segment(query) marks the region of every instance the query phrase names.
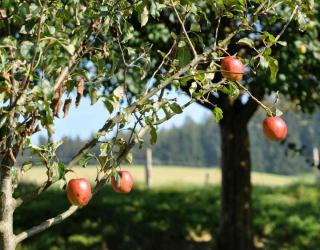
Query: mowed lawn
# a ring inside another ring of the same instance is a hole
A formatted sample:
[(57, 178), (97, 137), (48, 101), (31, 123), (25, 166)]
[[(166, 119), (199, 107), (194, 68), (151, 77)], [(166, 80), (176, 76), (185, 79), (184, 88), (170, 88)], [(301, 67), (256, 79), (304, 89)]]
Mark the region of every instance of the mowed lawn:
[[(170, 166), (154, 166), (152, 172), (152, 177), (151, 181), (153, 186), (175, 186), (176, 184), (183, 185), (208, 185), (206, 184), (216, 185), (220, 184), (221, 176), (221, 172), (219, 168), (198, 168), (192, 167)], [(252, 183), (255, 185), (278, 186), (288, 185), (299, 182), (314, 183), (314, 174), (309, 174), (298, 176), (289, 176), (252, 172)], [(39, 183), (46, 180), (46, 169), (43, 167), (34, 167), (26, 173), (22, 179), (25, 182)], [(87, 168), (75, 167), (74, 169), (75, 173), (67, 173), (67, 179), (85, 177), (92, 181), (94, 181), (96, 174), (96, 167), (92, 166), (85, 167)], [(144, 183), (145, 177), (144, 166), (126, 166), (121, 169), (129, 170), (132, 174), (136, 183)]]

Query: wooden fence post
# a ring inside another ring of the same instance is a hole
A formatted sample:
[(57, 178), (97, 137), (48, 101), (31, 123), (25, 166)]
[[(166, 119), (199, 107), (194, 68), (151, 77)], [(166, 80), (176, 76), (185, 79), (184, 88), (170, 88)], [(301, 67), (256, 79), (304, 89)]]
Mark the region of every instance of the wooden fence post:
[(316, 185), (320, 186), (320, 170), (318, 169), (319, 163), (319, 151), (317, 147), (313, 147), (313, 163), (315, 167), (315, 179)]
[(145, 168), (145, 181), (148, 188), (152, 187), (151, 186), (151, 180), (152, 164), (152, 151), (151, 147), (148, 147), (146, 150)]

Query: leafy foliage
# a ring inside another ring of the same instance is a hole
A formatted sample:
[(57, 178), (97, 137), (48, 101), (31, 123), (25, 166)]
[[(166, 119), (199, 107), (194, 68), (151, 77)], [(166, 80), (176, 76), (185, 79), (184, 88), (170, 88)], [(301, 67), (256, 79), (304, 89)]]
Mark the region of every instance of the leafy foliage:
[[(48, 180), (33, 194), (39, 194), (60, 179), (65, 179), (64, 175), (78, 162), (85, 167), (89, 160), (94, 159), (98, 164), (95, 192), (108, 180), (123, 160), (132, 161), (129, 151), (137, 144), (143, 144), (143, 135), (150, 131), (152, 143), (157, 141), (157, 126), (179, 113), (194, 102), (212, 104), (209, 97), (223, 95), (233, 100), (251, 92), (242, 83), (228, 81), (220, 77), (220, 59), (229, 53), (240, 55), (253, 72), (264, 72), (268, 68), (270, 72), (270, 82), (262, 87), (272, 91), (268, 84), (276, 80), (279, 63), (272, 51), (274, 47), (286, 45), (280, 38), (293, 20), (296, 24), (295, 29), (307, 29), (307, 23), (317, 14), (311, 10), (318, 7), (313, 1), (278, 1), (266, 4), (260, 0), (250, 1), (163, 1), (127, 1), (123, 0), (105, 1), (87, 1), (65, 0), (43, 1), (20, 1), (6, 0), (1, 2), (0, 11), (0, 157), (1, 170), (11, 168), (16, 174), (13, 178), (16, 183), (27, 168), (16, 164), (16, 157), (29, 148), (42, 159), (47, 168)], [(67, 117), (71, 105), (81, 108), (81, 101), (84, 95), (89, 97), (93, 105), (99, 101), (105, 103), (107, 119), (101, 128), (79, 151), (65, 167), (56, 156), (57, 143), (50, 142), (38, 147), (30, 143), (30, 137), (41, 130), (47, 131), (50, 138), (54, 131), (55, 119), (59, 119), (62, 110)], [(181, 104), (164, 92), (169, 88), (176, 90), (184, 87), (193, 99), (188, 102)], [(249, 47), (249, 51), (235, 50), (230, 49), (234, 44)], [(223, 117), (219, 105), (214, 110), (217, 122)], [(90, 150), (99, 144), (100, 153), (91, 155)], [(254, 100), (270, 114), (272, 110), (256, 99)], [(248, 74), (245, 84), (252, 82), (252, 75)], [(128, 138), (122, 137), (124, 131), (131, 131)], [(317, 65), (316, 55), (311, 66)], [(314, 53), (319, 48), (315, 43)], [(221, 30), (228, 27), (229, 31)], [(318, 102), (317, 96), (313, 99)]]

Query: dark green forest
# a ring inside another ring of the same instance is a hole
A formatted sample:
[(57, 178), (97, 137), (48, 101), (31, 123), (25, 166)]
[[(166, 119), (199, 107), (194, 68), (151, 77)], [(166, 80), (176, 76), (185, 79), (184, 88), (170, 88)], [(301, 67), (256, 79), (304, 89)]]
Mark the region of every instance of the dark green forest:
[[(268, 141), (264, 136), (261, 128), (261, 124), (266, 115), (262, 112), (258, 112), (252, 120), (249, 126), (251, 135), (251, 145), (253, 170), (257, 171), (281, 174), (296, 174), (311, 171), (312, 167), (312, 148), (320, 146), (319, 136), (320, 132), (320, 113), (311, 116), (297, 112), (288, 111), (283, 115), (289, 127), (289, 134), (287, 140), (281, 143)], [(174, 165), (210, 167), (214, 167), (219, 166), (220, 150), (220, 137), (218, 125), (214, 121), (212, 116), (208, 116), (202, 122), (198, 123), (194, 122), (190, 117), (186, 119), (183, 126), (179, 127), (172, 127), (168, 129), (160, 129), (156, 145), (152, 145), (153, 153), (153, 163), (156, 165)], [(64, 137), (64, 144), (58, 149), (58, 155), (62, 161), (68, 162), (72, 156), (86, 142), (79, 137), (75, 138), (70, 138)], [(150, 145), (149, 138), (145, 138), (145, 146), (140, 150), (137, 146), (133, 151), (133, 164), (144, 164), (145, 147)], [(41, 137), (40, 143), (46, 142), (47, 138)]]

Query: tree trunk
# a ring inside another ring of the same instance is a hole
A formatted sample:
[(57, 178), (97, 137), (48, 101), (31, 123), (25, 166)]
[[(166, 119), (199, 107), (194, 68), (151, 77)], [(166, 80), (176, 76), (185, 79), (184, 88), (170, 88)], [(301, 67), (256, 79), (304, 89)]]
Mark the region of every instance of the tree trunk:
[(222, 161), (221, 165), (222, 173), (221, 204), (220, 221), (217, 244), (219, 250), (253, 250), (253, 245), (251, 191), (250, 171), (251, 169), (249, 136), (247, 126), (247, 121), (241, 121), (241, 116), (234, 112), (224, 117), (220, 124)]
[(13, 199), (12, 195), (13, 193), (13, 189), (12, 180), (10, 172), (10, 168), (5, 166), (1, 166), (0, 171), (0, 190), (1, 194), (0, 207), (0, 250), (14, 250), (16, 246), (15, 242), (15, 238), (13, 232), (13, 210), (14, 212), (13, 203)]

